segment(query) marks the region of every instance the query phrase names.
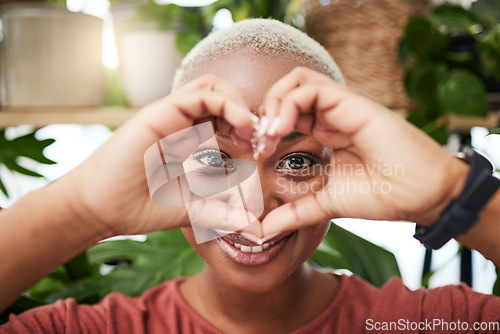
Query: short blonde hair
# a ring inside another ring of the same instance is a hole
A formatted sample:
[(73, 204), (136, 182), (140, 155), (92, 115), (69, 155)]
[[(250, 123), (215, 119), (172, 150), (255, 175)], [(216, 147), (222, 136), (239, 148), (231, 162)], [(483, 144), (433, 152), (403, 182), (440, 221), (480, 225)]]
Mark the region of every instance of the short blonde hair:
[(231, 54), (236, 50), (244, 50), (258, 54), (278, 56), (284, 54), (295, 57), (300, 61), (310, 64), (313, 68), (340, 83), (345, 84), (342, 73), (326, 49), (317, 42), (304, 33), (293, 27), (273, 19), (247, 19), (236, 23), (227, 28), (213, 32), (195, 46), (183, 60), (174, 78), (172, 92), (194, 78), (197, 65), (209, 62)]

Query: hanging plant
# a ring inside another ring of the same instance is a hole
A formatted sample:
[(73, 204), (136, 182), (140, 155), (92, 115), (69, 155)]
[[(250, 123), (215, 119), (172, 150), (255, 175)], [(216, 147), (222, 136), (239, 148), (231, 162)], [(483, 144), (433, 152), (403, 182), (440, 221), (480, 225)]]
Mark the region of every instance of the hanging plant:
[(409, 113), (408, 120), (424, 130), (441, 144), (446, 142), (447, 137), (445, 115), (450, 114), (464, 116), (487, 117), (489, 110), (488, 91), (500, 91), (500, 11), (497, 0), (478, 0), (472, 4), (470, 10), (446, 3), (435, 7), (428, 17), (413, 17), (407, 23), (399, 48), (399, 60), (405, 67), (404, 85), (408, 96), (416, 102), (417, 107)]

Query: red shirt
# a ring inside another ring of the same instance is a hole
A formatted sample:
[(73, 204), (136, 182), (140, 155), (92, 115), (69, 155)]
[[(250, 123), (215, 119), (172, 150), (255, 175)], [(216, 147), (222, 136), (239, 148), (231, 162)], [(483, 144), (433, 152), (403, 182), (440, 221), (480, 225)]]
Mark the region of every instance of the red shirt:
[[(500, 333), (500, 298), (474, 292), (464, 284), (427, 290), (421, 289), (412, 292), (404, 286), (400, 279), (392, 279), (379, 290), (360, 278), (341, 275), (339, 291), (329, 307), (312, 322), (293, 332), (294, 334), (317, 333), (430, 333)], [(153, 334), (178, 333), (222, 333), (189, 306), (180, 293), (179, 286), (186, 278), (179, 278), (164, 283), (147, 291), (140, 297), (132, 298), (116, 293), (110, 294), (97, 305), (79, 305), (70, 299), (34, 309), (17, 316), (12, 315), (8, 323), (0, 327), (0, 334), (11, 333), (131, 333), (136, 334), (149, 333)]]

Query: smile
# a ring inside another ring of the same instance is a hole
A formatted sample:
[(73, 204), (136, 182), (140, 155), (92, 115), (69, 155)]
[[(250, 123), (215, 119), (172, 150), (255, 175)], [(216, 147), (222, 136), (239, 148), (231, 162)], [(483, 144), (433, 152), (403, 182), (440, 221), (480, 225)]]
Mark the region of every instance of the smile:
[(229, 258), (234, 263), (245, 266), (259, 266), (268, 263), (276, 257), (285, 246), (292, 236), (296, 236), (296, 232), (287, 232), (276, 236), (262, 245), (259, 245), (245, 238), (239, 234), (230, 234), (217, 238), (218, 243), (222, 250)]

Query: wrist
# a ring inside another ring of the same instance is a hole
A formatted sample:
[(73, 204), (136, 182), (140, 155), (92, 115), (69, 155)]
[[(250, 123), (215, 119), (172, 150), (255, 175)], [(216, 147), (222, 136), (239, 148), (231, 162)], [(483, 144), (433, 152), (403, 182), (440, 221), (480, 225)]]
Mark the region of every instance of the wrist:
[(41, 196), (49, 197), (54, 205), (53, 209), (57, 214), (58, 219), (63, 229), (70, 233), (77, 231), (81, 234), (82, 239), (88, 240), (89, 245), (97, 243), (97, 242), (115, 235), (112, 231), (107, 228), (105, 224), (101, 224), (97, 218), (93, 216), (90, 210), (86, 209), (76, 195), (75, 187), (68, 187), (68, 180), (64, 177), (57, 180), (41, 190), (50, 192)]
[(450, 205), (452, 201), (458, 197), (464, 188), (470, 167), (466, 161), (449, 155), (448, 160), (443, 169), (443, 178), (442, 185), (435, 188), (439, 191), (436, 194), (435, 204), (424, 213), (420, 218), (414, 221), (420, 226), (429, 227), (437, 222), (446, 208)]
[(491, 175), (492, 171), (492, 164), (485, 158), (471, 149), (464, 151), (470, 159), (470, 166), (465, 183), (457, 197), (451, 200), (435, 223), (429, 226), (417, 225), (416, 230), (415, 237), (425, 245), (434, 249), (438, 249), (452, 238), (465, 233), (475, 224), (482, 210), (496, 192), (500, 186), (500, 180)]

